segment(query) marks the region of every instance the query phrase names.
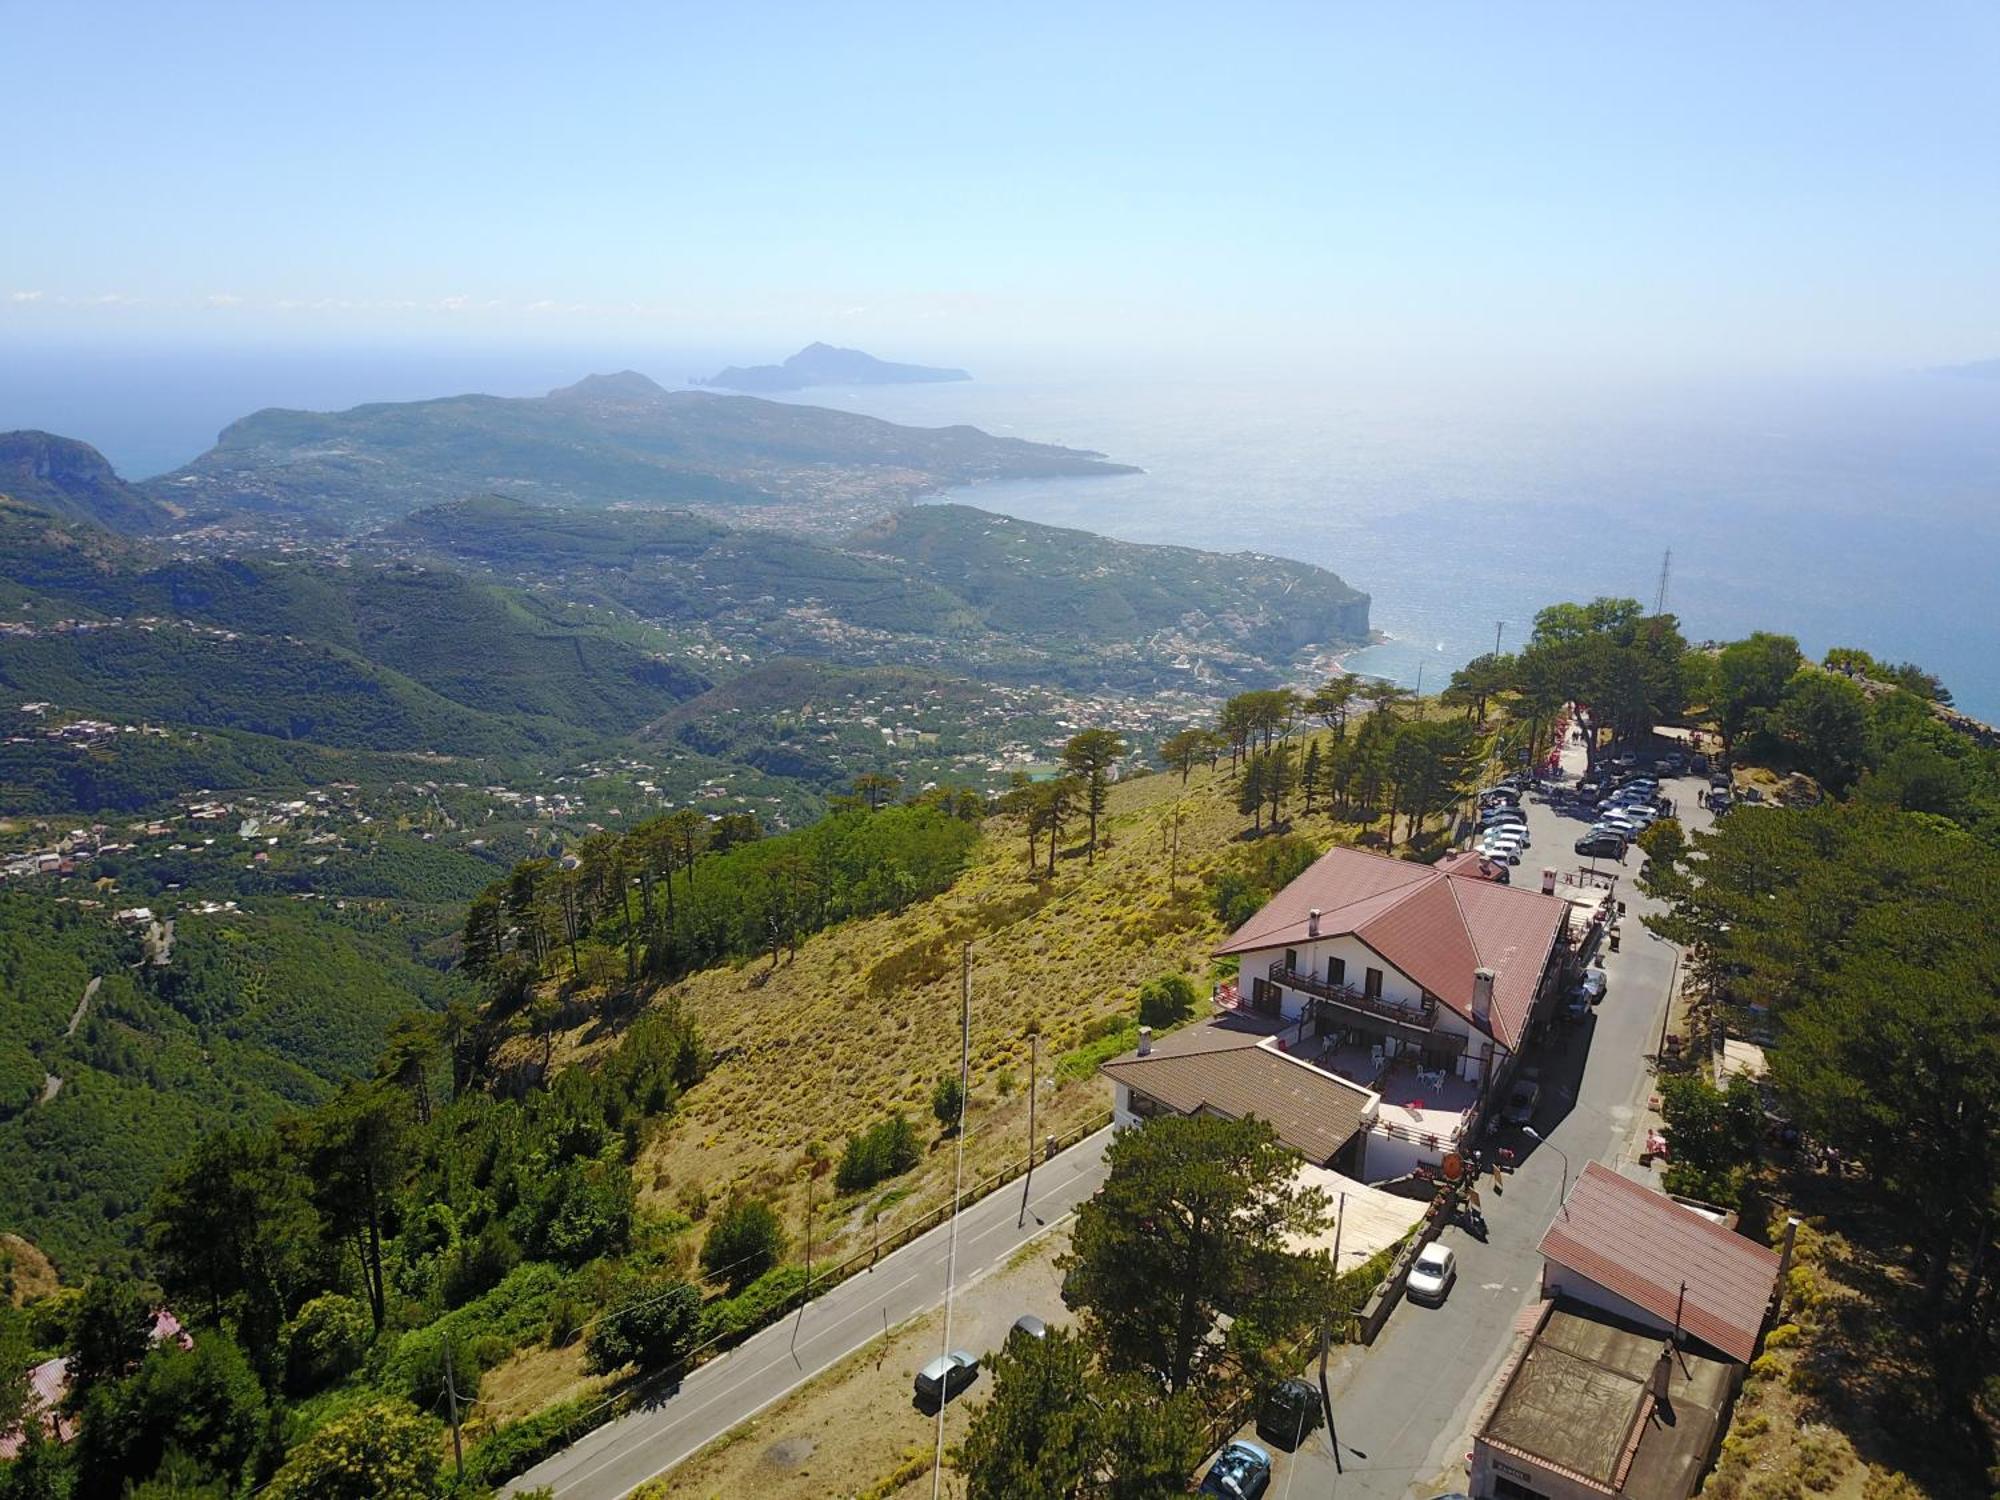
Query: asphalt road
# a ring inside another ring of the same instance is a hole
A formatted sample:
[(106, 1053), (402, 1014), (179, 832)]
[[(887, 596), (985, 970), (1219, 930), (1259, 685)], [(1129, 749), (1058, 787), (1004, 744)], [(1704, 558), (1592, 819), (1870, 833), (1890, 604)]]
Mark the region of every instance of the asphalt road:
[[(949, 1249), (949, 1225), (940, 1227), (839, 1285), (795, 1314), (691, 1373), (679, 1386), (580, 1440), (512, 1481), (503, 1495), (549, 1486), (558, 1500), (614, 1500), (670, 1468), (892, 1327), (943, 1304)], [(957, 1273), (960, 1287), (1005, 1264), (1015, 1251), (1095, 1193), (1105, 1178), (1104, 1153), (1111, 1137), (1108, 1127), (1034, 1169), (1025, 1225), (1017, 1225), (1024, 1197), (1020, 1183), (1009, 1185), (962, 1211), (958, 1224)]]
[[(1295, 1455), (1276, 1454), (1270, 1500), (1333, 1496), (1345, 1500), (1404, 1500), (1461, 1490), (1478, 1407), (1511, 1347), (1515, 1322), (1539, 1294), (1540, 1260), (1535, 1248), (1558, 1209), (1565, 1179), (1564, 1152), (1573, 1170), (1594, 1159), (1616, 1166), (1633, 1158), (1652, 1082), (1646, 1059), (1657, 1047), (1677, 950), (1648, 933), (1638, 919), (1654, 905), (1631, 886), (1643, 857), (1633, 849), (1619, 868), (1618, 896), (1627, 903), (1619, 953), (1605, 955), (1608, 995), (1589, 1024), (1553, 1024), (1539, 1055), (1544, 1092), (1534, 1125), (1557, 1150), (1506, 1132), (1498, 1139), (1521, 1155), (1497, 1199), (1487, 1178), (1480, 1195), (1490, 1237), (1483, 1245), (1455, 1225), (1442, 1236), (1459, 1257), (1458, 1282), (1441, 1308), (1400, 1303), (1374, 1346), (1345, 1348), (1328, 1374), (1341, 1462), (1336, 1469), (1329, 1430), (1323, 1427)], [(1571, 847), (1586, 825), (1533, 800), (1526, 809), (1532, 843), (1514, 874), (1522, 884), (1537, 883), (1543, 866), (1571, 870), (1581, 863)], [(1697, 803), (1706, 781), (1692, 776), (1661, 785), (1690, 829), (1706, 829), (1713, 819)], [(1572, 779), (1584, 760), (1579, 748), (1565, 760)]]

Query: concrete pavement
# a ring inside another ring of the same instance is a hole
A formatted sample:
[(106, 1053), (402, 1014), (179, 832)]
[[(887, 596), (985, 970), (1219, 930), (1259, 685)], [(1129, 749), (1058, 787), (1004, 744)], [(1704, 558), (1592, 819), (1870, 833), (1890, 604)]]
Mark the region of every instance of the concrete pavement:
[[(614, 1500), (665, 1471), (894, 1326), (943, 1303), (951, 1228), (947, 1223), (827, 1292), (793, 1315), (689, 1374), (680, 1384), (587, 1436), (513, 1480), (502, 1491), (506, 1496), (548, 1485), (558, 1500)], [(1003, 1265), (1018, 1250), (1095, 1193), (1107, 1174), (1103, 1157), (1111, 1135), (1108, 1127), (1034, 1169), (1025, 1225), (1017, 1225), (1024, 1199), (1020, 1183), (1010, 1184), (963, 1210), (958, 1223), (957, 1277), (960, 1287)]]
[[(1336, 1469), (1329, 1430), (1321, 1428), (1296, 1455), (1276, 1454), (1272, 1500), (1305, 1496), (1402, 1500), (1464, 1489), (1464, 1459), (1482, 1400), (1511, 1348), (1515, 1322), (1539, 1294), (1540, 1260), (1535, 1248), (1559, 1207), (1564, 1180), (1591, 1159), (1619, 1167), (1635, 1158), (1652, 1079), (1646, 1060), (1657, 1046), (1677, 951), (1645, 930), (1639, 919), (1655, 905), (1631, 887), (1643, 857), (1633, 849), (1622, 863), (1617, 896), (1627, 903), (1619, 953), (1604, 955), (1608, 994), (1589, 1023), (1552, 1025), (1538, 1056), (1545, 1091), (1534, 1124), (1551, 1146), (1538, 1146), (1505, 1131), (1498, 1143), (1512, 1145), (1521, 1158), (1498, 1199), (1487, 1182), (1480, 1194), (1490, 1236), (1484, 1245), (1454, 1225), (1442, 1238), (1459, 1256), (1458, 1282), (1442, 1307), (1399, 1304), (1374, 1346), (1344, 1348), (1328, 1376), (1341, 1455)], [(1514, 875), (1534, 889), (1543, 866), (1571, 870), (1581, 863), (1571, 847), (1586, 825), (1532, 799), (1526, 810), (1532, 842)], [(1713, 820), (1698, 804), (1703, 778), (1689, 777), (1661, 785), (1690, 829), (1706, 829)], [(1577, 748), (1565, 766), (1573, 779), (1584, 758)]]

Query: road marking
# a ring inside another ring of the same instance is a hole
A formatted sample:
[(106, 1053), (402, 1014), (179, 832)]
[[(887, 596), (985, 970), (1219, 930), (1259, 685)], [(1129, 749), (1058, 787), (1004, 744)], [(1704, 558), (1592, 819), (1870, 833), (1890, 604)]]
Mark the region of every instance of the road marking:
[[(785, 1387), (739, 1416), (720, 1432), (705, 1437), (641, 1479), (638, 1483), (643, 1484), (665, 1473), (733, 1428), (754, 1417), (856, 1350), (865, 1347), (872, 1334), (829, 1357), (815, 1369), (805, 1371)], [(554, 1482), (551, 1486), (554, 1494), (561, 1496), (572, 1492), (598, 1475), (605, 1469), (636, 1455), (652, 1442), (658, 1441), (664, 1434), (654, 1431), (634, 1434), (634, 1440), (623, 1445), (615, 1434), (603, 1446), (610, 1453), (575, 1478)], [(781, 1357), (769, 1359), (749, 1369), (744, 1378), (708, 1396), (697, 1404), (675, 1410), (669, 1424), (676, 1425), (693, 1418), (719, 1401), (737, 1393), (743, 1386), (789, 1360), (797, 1364), (796, 1346), (790, 1346)], [(854, 1309), (819, 1328), (801, 1342), (807, 1345), (823, 1338), (864, 1313), (874, 1313), (882, 1308), (890, 1296), (926, 1274), (925, 1270), (919, 1270)], [(1043, 1193), (1030, 1201), (1031, 1208), (1061, 1193), (1074, 1190), (1079, 1180), (1101, 1172), (1103, 1165), (1101, 1158), (1089, 1167), (1074, 1169), (1067, 1180), (1055, 1183)], [(1067, 1221), (1074, 1213), (1071, 1209), (1024, 1235), (1009, 1253), (1015, 1253), (1021, 1247), (1040, 1239)], [(832, 1297), (845, 1286), (856, 1285), (853, 1280), (831, 1290), (827, 1295)], [(622, 1419), (597, 1430), (607, 1433), (622, 1423)], [(984, 1238), (993, 1231), (990, 1227), (974, 1238)], [(588, 1435), (571, 1448), (580, 1447), (589, 1441)], [(944, 1226), (926, 1233), (925, 1239), (938, 1233)], [(1006, 1228), (1003, 1217), (996, 1227)], [(997, 1194), (983, 1202), (997, 1201)], [(913, 1243), (911, 1248), (924, 1242), (920, 1240)], [(780, 1328), (783, 1324), (773, 1324), (772, 1329)], [(930, 1310), (927, 1306), (918, 1313)]]

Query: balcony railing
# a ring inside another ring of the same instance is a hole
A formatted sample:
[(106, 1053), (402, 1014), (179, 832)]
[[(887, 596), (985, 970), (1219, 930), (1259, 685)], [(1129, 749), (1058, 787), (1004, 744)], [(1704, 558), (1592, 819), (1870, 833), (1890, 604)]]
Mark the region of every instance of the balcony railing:
[(1338, 984), (1289, 968), (1281, 958), (1272, 962), (1269, 969), (1269, 980), (1324, 1001), (1371, 1016), (1425, 1030), (1431, 1029), (1436, 1018), (1437, 1002), (1429, 997), (1414, 1005), (1404, 1004), (1380, 995), (1372, 995), (1345, 985)]

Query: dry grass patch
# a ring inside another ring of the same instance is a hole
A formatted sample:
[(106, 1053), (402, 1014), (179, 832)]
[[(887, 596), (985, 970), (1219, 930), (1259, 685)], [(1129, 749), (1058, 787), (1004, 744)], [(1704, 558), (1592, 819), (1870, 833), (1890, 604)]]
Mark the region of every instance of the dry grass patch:
[(52, 1294), (60, 1288), (60, 1279), (51, 1261), (31, 1242), (13, 1233), (0, 1233), (0, 1294), (16, 1307)]

